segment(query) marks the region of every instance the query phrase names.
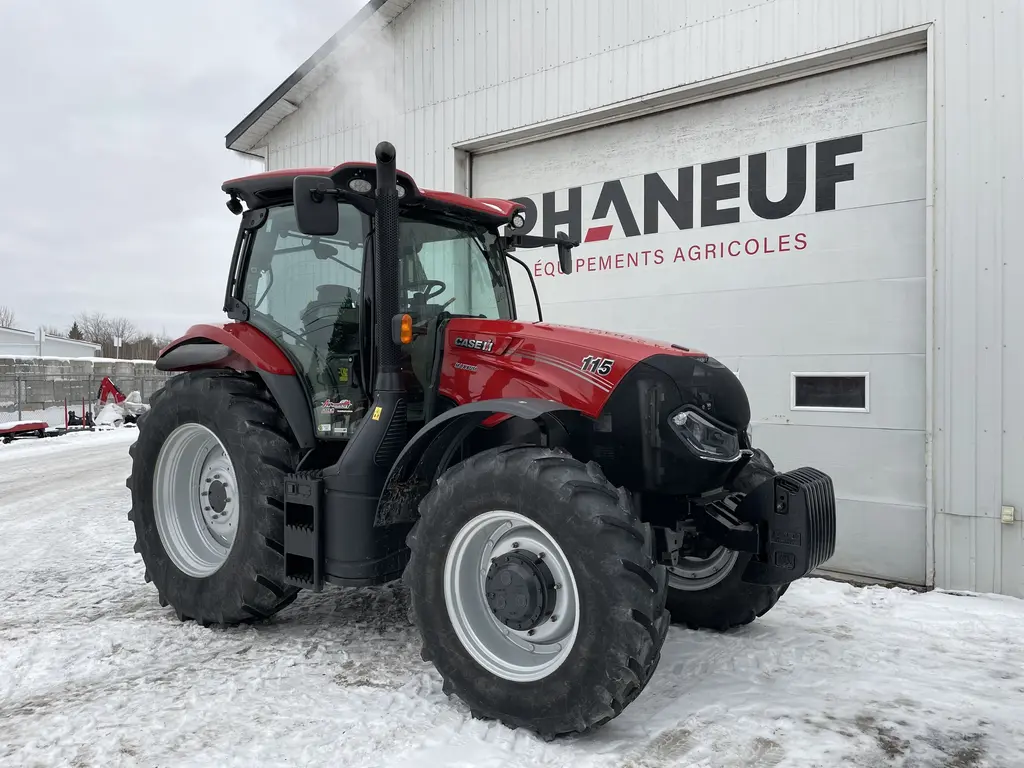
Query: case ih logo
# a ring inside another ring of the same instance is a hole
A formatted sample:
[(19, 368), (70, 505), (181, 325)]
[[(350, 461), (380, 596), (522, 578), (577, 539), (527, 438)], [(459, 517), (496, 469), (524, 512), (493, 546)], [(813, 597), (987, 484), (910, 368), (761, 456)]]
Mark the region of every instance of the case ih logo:
[[(555, 192), (547, 192), (538, 196), (513, 198), (526, 207), (526, 223), (516, 233), (531, 233), (540, 218), (544, 236), (554, 236), (558, 227), (567, 227), (570, 238), (583, 242), (609, 241), (618, 225), (620, 237), (628, 238), (659, 233), (664, 212), (679, 231), (739, 223), (741, 209), (737, 204), (743, 194), (752, 213), (760, 219), (775, 220), (790, 216), (802, 206), (809, 192), (814, 195), (814, 210), (818, 212), (835, 210), (837, 184), (854, 180), (854, 163), (841, 157), (863, 151), (863, 136), (859, 134), (790, 148), (786, 152), (785, 193), (773, 200), (768, 193), (768, 166), (766, 152), (747, 156), (745, 179), (728, 179), (741, 173), (741, 156), (676, 169), (674, 184), (670, 184), (659, 171), (642, 176), (642, 193), (628, 195), (621, 179), (603, 182), (593, 209), (584, 220), (582, 186), (567, 189), (567, 207), (558, 207)], [(814, 156), (814, 179), (808, 184), (808, 156)]]
[(493, 351), (494, 344), (493, 340), (476, 339), (456, 337), (454, 342), (456, 347), (471, 349), (487, 352)]

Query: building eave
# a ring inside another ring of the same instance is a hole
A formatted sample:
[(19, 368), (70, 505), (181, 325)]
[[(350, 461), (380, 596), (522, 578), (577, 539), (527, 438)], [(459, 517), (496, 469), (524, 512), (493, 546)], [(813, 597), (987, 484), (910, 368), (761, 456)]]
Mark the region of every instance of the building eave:
[(370, 0), (365, 5), (268, 96), (237, 125), (229, 131), (225, 138), (225, 144), (228, 149), (248, 153), (259, 147), (270, 132), (283, 120), (298, 109), (299, 105), (316, 89), (328, 75), (331, 60), (345, 41), (367, 22), (378, 16), (381, 26), (386, 26), (415, 0)]

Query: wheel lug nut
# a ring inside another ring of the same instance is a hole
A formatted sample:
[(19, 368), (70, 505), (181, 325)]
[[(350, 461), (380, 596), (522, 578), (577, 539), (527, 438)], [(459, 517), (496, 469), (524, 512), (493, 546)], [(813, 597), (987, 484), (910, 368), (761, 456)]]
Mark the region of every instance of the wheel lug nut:
[(552, 614), (551, 618), (550, 616), (550, 621), (554, 622), (558, 618), (556, 614)]
[(530, 629), (527, 634), (529, 635), (527, 636), (532, 636), (534, 635), (536, 631), (534, 629)]
[(512, 546), (513, 549), (518, 549), (520, 545), (519, 546), (519, 542), (513, 542), (511, 546)]

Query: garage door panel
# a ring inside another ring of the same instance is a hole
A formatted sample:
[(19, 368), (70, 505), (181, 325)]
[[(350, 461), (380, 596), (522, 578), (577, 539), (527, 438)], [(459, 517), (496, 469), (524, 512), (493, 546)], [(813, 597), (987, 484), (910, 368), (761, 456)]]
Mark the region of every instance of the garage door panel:
[(860, 501), (842, 500), (837, 505), (837, 543), (835, 556), (826, 563), (826, 570), (836, 573), (849, 574), (924, 586), (926, 573), (926, 511), (924, 506), (901, 506)]
[[(713, 224), (715, 211), (731, 210), (738, 224), (770, 222), (757, 202), (762, 193), (773, 203), (784, 205), (786, 223), (804, 227), (805, 217), (821, 218), (820, 213), (925, 199), (926, 129), (924, 121), (847, 137), (820, 134), (805, 144), (794, 144), (789, 136), (778, 135), (774, 144), (763, 149), (763, 159), (750, 150), (731, 156), (720, 149), (688, 163), (659, 153), (659, 165), (639, 167), (635, 154), (627, 155), (629, 172), (622, 173), (623, 158), (617, 158), (618, 170), (591, 184), (573, 181), (572, 188), (563, 188), (565, 177), (549, 178), (547, 170), (526, 157), (516, 178), (534, 177), (533, 186), (512, 192), (523, 184), (510, 180), (502, 196), (528, 196), (536, 200), (542, 228), (545, 215), (543, 195), (550, 192), (551, 210), (558, 214), (577, 205), (586, 217), (601, 208), (600, 202), (609, 192), (604, 182), (615, 179), (630, 207), (626, 212), (614, 201), (593, 223), (613, 226), (608, 245), (641, 231), (649, 238), (653, 233), (645, 205), (652, 174), (661, 179), (661, 187), (674, 197), (687, 200), (685, 223), (679, 223), (664, 205), (656, 207), (658, 232), (701, 229), (706, 237), (717, 229), (732, 229), (735, 225)], [(705, 205), (705, 199), (720, 193), (709, 190), (711, 186), (722, 187), (721, 199)], [(474, 160), (474, 178), (480, 178), (482, 160)], [(564, 221), (559, 221), (555, 231), (569, 231)]]
[[(766, 424), (895, 429), (923, 431), (926, 427), (926, 413), (920, 394), (926, 383), (926, 360), (924, 354), (912, 355), (835, 355), (823, 356), (717, 357), (720, 361), (736, 373), (748, 392), (753, 422)], [(792, 396), (791, 385), (793, 372), (871, 372), (868, 381), (869, 412), (829, 412), (791, 409)]]
[(844, 499), (908, 506), (922, 506), (926, 504), (925, 483), (925, 437), (923, 432), (890, 429), (821, 427), (759, 423), (752, 425), (753, 443), (766, 450), (781, 471), (811, 464), (832, 476), (837, 496)]
[(555, 302), (545, 301), (545, 320), (632, 333), (699, 348), (716, 356), (739, 357), (762, 355), (831, 355), (912, 354), (924, 353), (926, 332), (921, 322), (908, 323), (908, 317), (920, 318), (925, 306), (925, 287), (923, 278), (900, 280), (815, 285), (660, 297), (657, 302), (631, 297)]
[[(921, 245), (926, 216), (923, 200), (805, 217), (800, 221), (752, 222), (691, 233), (672, 233), (628, 240), (576, 249), (575, 274), (566, 277), (557, 272), (555, 249), (522, 250), (517, 253), (531, 267), (544, 303), (554, 305), (582, 297), (589, 301), (615, 297), (653, 297), (855, 281), (917, 277), (924, 274), (924, 255)], [(521, 276), (529, 291), (526, 275)]]
[[(839, 158), (839, 163), (864, 160), (855, 164), (855, 183), (839, 183), (836, 192), (836, 208), (840, 210), (912, 200), (925, 200), (927, 156), (924, 150), (927, 144), (927, 126), (922, 116), (915, 123), (869, 132), (862, 133), (862, 148), (859, 152)], [(813, 213), (813, 206), (809, 205), (800, 212)]]
[(663, 159), (670, 156), (679, 167), (722, 158), (738, 157), (783, 147), (811, 143), (823, 137), (838, 137), (924, 122), (927, 101), (925, 55), (915, 54), (859, 66), (686, 107), (684, 117), (674, 110), (496, 152), (477, 155), (473, 157), (473, 194), (480, 196), (513, 196), (562, 188), (566, 179), (582, 186), (624, 176), (622, 158), (629, 158), (634, 173), (640, 174), (664, 169)]

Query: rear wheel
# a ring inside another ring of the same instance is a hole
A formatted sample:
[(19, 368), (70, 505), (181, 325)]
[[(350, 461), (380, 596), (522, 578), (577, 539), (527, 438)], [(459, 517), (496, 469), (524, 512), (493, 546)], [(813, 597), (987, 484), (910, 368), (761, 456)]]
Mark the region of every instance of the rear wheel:
[(136, 549), (146, 565), (146, 579), (156, 585), (161, 605), (170, 605), (181, 620), (193, 619), (202, 623), (230, 624), (266, 619), (294, 600), (298, 590), (283, 583), (283, 476), (296, 465), (299, 450), (282, 415), (257, 378), (220, 369), (175, 375), (151, 400), (152, 408), (138, 418), (139, 437), (130, 450), (134, 466), (126, 484), (132, 493), (131, 519), (136, 530)]
[[(722, 631), (748, 624), (769, 611), (787, 590), (788, 584), (780, 587), (749, 584), (741, 580), (741, 576), (752, 555), (699, 541), (693, 551), (681, 556), (677, 565), (669, 568), (667, 605), (674, 622), (695, 629), (711, 629)], [(773, 463), (764, 451), (758, 449), (735, 483), (735, 490), (746, 494), (776, 474)]]
[(465, 700), (474, 716), (536, 731), (547, 738), (594, 729), (618, 715), (646, 686), (658, 664), (670, 621), (665, 606), (666, 571), (654, 563), (652, 530), (632, 513), (628, 494), (610, 484), (595, 464), (585, 465), (563, 451), (530, 446), (493, 449), (474, 456), (445, 473), (420, 505), (421, 517), (408, 538), (412, 556), (406, 571), (414, 620), (422, 634), (424, 658), (434, 664), (444, 680), (444, 691)]

